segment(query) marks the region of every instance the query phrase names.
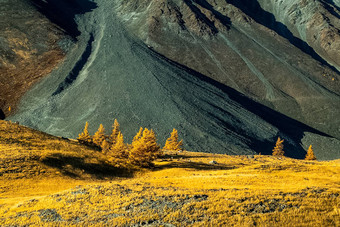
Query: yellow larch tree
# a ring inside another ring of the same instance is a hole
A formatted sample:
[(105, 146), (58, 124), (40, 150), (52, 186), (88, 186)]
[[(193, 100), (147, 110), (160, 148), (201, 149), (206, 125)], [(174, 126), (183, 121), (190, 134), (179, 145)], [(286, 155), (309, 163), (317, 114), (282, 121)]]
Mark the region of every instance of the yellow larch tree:
[(131, 148), (129, 152), (129, 160), (132, 164), (144, 167), (147, 167), (152, 165), (152, 161), (154, 160), (161, 155), (161, 152), (160, 147), (157, 143), (155, 134), (152, 130), (148, 130), (146, 127), (143, 131), (142, 136), (136, 135), (134, 140), (131, 145)]
[(283, 144), (284, 140), (279, 137), (278, 138), (276, 144), (273, 150), (271, 151), (273, 151), (272, 155), (277, 156), (283, 156), (284, 154), (283, 148)]
[(143, 130), (144, 130), (141, 126), (139, 130), (137, 133), (134, 137), (132, 141), (132, 143), (127, 145), (129, 150), (131, 150), (133, 146), (133, 144), (139, 140), (142, 136), (143, 134)]
[(110, 146), (109, 142), (105, 139), (102, 141), (101, 148), (103, 153), (107, 153), (109, 151), (110, 147)]
[(105, 139), (106, 139), (104, 126), (101, 123), (96, 133), (94, 134), (93, 139), (93, 143), (99, 147), (101, 147), (102, 144)]
[(314, 154), (312, 147), (312, 145), (310, 145), (307, 151), (307, 153), (305, 157), (305, 160), (316, 160), (316, 156)]
[(120, 132), (120, 126), (116, 118), (114, 121), (114, 123), (112, 127), (113, 128), (112, 131), (112, 132), (109, 138), (110, 143), (114, 145), (116, 142), (117, 137)]
[(167, 139), (164, 148), (163, 146), (163, 150), (172, 150), (177, 151), (182, 150), (183, 140), (179, 141), (178, 140), (178, 131), (175, 129), (173, 129), (172, 133), (171, 131), (171, 136)]
[(132, 143), (135, 141), (139, 140), (142, 136), (143, 134), (143, 129), (141, 126), (139, 130), (133, 139)]
[(92, 142), (92, 138), (88, 131), (89, 124), (90, 123), (86, 122), (85, 127), (82, 133), (79, 134), (77, 140), (82, 143), (87, 144), (91, 144)]
[(124, 143), (124, 139), (122, 134), (123, 133), (119, 132), (116, 138), (116, 143), (111, 145), (109, 152), (110, 156), (111, 156), (110, 161), (121, 166), (127, 163), (128, 157), (129, 156), (128, 152), (127, 148), (128, 149), (127, 145)]

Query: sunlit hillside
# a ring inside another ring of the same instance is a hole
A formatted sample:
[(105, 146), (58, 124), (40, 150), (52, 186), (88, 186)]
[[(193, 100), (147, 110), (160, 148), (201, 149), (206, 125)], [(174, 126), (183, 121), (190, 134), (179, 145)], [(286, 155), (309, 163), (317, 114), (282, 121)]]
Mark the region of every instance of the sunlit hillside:
[(267, 156), (234, 156), (189, 152), (167, 152), (155, 162), (155, 167), (150, 169), (130, 170), (118, 169), (108, 163), (107, 157), (97, 150), (81, 145), (76, 141), (51, 136), (10, 122), (0, 121), (0, 226), (151, 226), (340, 226), (340, 160), (317, 162)]

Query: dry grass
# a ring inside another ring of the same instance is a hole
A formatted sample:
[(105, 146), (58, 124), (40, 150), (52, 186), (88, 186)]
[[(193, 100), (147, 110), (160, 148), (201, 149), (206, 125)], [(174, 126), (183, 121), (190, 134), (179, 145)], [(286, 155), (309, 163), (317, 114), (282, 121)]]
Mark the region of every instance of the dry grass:
[[(267, 156), (233, 156), (186, 152), (179, 153), (169, 152), (155, 163), (155, 168), (151, 170), (142, 170), (132, 175), (127, 174), (123, 178), (121, 172), (105, 163), (105, 158), (99, 152), (78, 144), (77, 142), (54, 137), (15, 125), (0, 122), (0, 179), (1, 183), (0, 194), (0, 226), (26, 225), (47, 226), (128, 226), (136, 225), (163, 226), (293, 226), (340, 226), (340, 160), (325, 162), (305, 161)], [(209, 164), (214, 159), (218, 164)]]

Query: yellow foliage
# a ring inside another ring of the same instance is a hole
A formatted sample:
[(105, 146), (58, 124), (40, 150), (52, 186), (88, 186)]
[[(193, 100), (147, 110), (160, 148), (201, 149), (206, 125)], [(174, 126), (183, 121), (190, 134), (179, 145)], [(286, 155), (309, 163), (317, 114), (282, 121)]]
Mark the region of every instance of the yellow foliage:
[(96, 133), (94, 134), (93, 139), (93, 143), (99, 147), (101, 147), (102, 144), (105, 139), (106, 139), (104, 126), (101, 123)]
[(124, 142), (124, 140), (123, 136), (121, 132), (119, 132), (116, 138), (116, 143), (111, 145), (110, 151), (110, 155), (112, 156), (110, 160), (113, 163), (123, 165), (121, 164), (127, 163), (128, 159), (128, 155), (127, 146)]
[(114, 121), (114, 123), (112, 127), (113, 129), (111, 134), (109, 138), (110, 139), (110, 143), (113, 144), (117, 143), (116, 142), (116, 139), (118, 135), (120, 132), (120, 126), (116, 118)]
[(283, 144), (284, 140), (283, 139), (281, 140), (279, 136), (276, 143), (276, 145), (272, 151), (273, 151), (272, 155), (277, 156), (283, 156), (284, 154), (283, 148)]
[(153, 130), (149, 130), (145, 128), (141, 136), (137, 134), (134, 139), (134, 140), (131, 145), (131, 149), (129, 152), (129, 160), (134, 164), (139, 166), (146, 167), (151, 165), (153, 160), (160, 156), (161, 152), (160, 151), (160, 147), (157, 143), (155, 134)]
[(167, 139), (165, 145), (163, 149), (166, 150), (170, 150), (177, 151), (182, 150), (183, 140), (179, 141), (178, 140), (178, 133), (176, 129), (173, 129), (173, 130), (170, 137)]
[(306, 160), (316, 160), (316, 158), (313, 151), (312, 146), (313, 145), (310, 145), (307, 152), (305, 159)]
[(91, 144), (92, 142), (92, 138), (89, 133), (88, 130), (89, 125), (88, 122), (86, 122), (85, 127), (82, 133), (79, 134), (77, 139), (78, 139), (79, 142), (87, 144)]
[(101, 145), (101, 148), (103, 153), (107, 153), (109, 151), (110, 147), (110, 146), (109, 142), (105, 139), (104, 139)]
[(132, 143), (133, 142), (137, 141), (142, 137), (143, 133), (143, 129), (141, 126), (139, 130), (133, 139)]

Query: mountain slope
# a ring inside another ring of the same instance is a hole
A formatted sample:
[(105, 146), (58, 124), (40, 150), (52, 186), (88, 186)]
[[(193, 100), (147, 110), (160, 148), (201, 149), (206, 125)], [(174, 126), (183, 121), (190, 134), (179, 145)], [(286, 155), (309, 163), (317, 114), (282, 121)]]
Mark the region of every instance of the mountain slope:
[[(172, 128), (177, 128), (185, 142), (187, 149), (198, 151), (238, 154), (262, 153), (269, 154), (277, 137), (283, 137), (286, 141), (287, 155), (298, 158), (304, 157), (306, 147), (313, 143), (319, 159), (339, 158), (339, 95), (338, 76), (331, 66), (323, 65), (287, 41), (253, 19), (240, 9), (223, 1), (217, 1), (215, 5), (207, 1), (112, 1), (100, 1), (90, 10), (80, 11), (75, 20), (79, 34), (77, 44), (69, 51), (63, 64), (27, 93), (21, 102), (20, 109), (11, 119), (55, 135), (76, 137), (83, 127), (86, 121), (90, 121), (90, 129), (93, 133), (101, 122), (108, 130), (115, 117), (125, 127), (124, 135), (131, 139), (140, 126), (153, 128), (160, 138), (166, 138)], [(60, 13), (72, 6), (64, 2), (48, 1), (51, 6), (58, 6)], [(82, 5), (80, 1), (72, 1), (76, 5)], [(325, 72), (331, 72), (326, 76), (321, 75)], [(45, 7), (49, 10), (54, 7)]]
[(302, 1), (293, 4), (289, 1), (282, 3), (278, 1), (206, 1), (202, 0), (192, 1), (182, 1), (165, 0), (161, 1), (120, 1), (115, 11), (129, 29), (146, 43), (165, 56), (179, 63), (187, 66), (226, 85), (231, 87), (265, 105), (328, 134), (340, 138), (339, 118), (335, 117), (340, 114), (340, 84), (339, 69), (340, 43), (339, 32), (340, 26), (338, 17), (332, 13), (336, 9), (323, 2), (315, 1), (309, 3)]

